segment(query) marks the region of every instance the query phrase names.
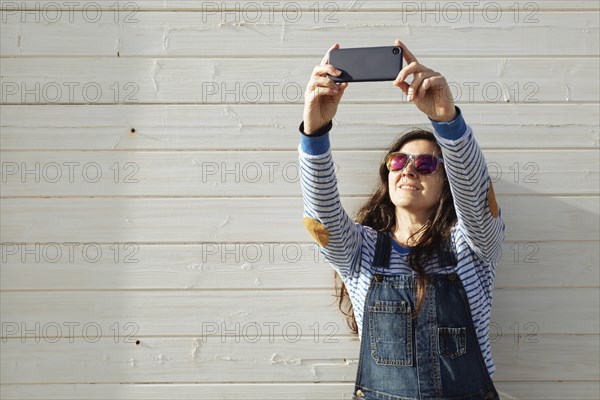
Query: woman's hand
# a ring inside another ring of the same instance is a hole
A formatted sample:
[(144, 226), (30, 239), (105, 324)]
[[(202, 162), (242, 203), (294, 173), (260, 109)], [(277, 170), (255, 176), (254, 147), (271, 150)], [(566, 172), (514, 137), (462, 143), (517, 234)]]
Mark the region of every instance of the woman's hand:
[(336, 113), (338, 105), (345, 90), (348, 85), (346, 82), (337, 84), (326, 75), (338, 76), (340, 72), (336, 70), (334, 66), (328, 64), (329, 60), (329, 54), (331, 50), (339, 48), (339, 44), (335, 43), (328, 51), (319, 65), (315, 67), (313, 71), (305, 92), (305, 103), (303, 116), (304, 126), (304, 133), (309, 134), (318, 130), (332, 120)]
[[(407, 100), (412, 102), (424, 113), (432, 120), (440, 122), (446, 122), (451, 121), (456, 117), (456, 113), (453, 98), (450, 90), (445, 78), (439, 73), (428, 68), (418, 62), (416, 58), (400, 40), (396, 40), (395, 45), (403, 48), (403, 54), (406, 65), (399, 73), (393, 84), (399, 87), (407, 96)], [(409, 84), (405, 80), (410, 75), (412, 75), (412, 80)]]

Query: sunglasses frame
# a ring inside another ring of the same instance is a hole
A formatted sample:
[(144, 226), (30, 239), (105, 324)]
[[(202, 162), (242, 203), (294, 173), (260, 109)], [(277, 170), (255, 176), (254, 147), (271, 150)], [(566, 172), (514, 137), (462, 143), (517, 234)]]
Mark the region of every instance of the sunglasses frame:
[[(414, 167), (417, 158), (421, 156), (429, 156), (433, 157), (436, 161), (436, 167), (431, 173), (427, 174), (423, 174), (415, 167), (415, 171), (420, 175), (426, 176), (429, 175), (433, 175), (440, 168), (438, 168), (444, 161), (442, 157), (438, 157), (432, 154), (424, 154), (414, 155), (399, 151), (389, 153), (386, 159), (386, 165), (389, 172), (397, 172), (402, 171), (412, 162)], [(392, 170), (390, 166), (392, 158), (399, 154), (407, 155), (408, 159), (406, 163), (402, 169)]]

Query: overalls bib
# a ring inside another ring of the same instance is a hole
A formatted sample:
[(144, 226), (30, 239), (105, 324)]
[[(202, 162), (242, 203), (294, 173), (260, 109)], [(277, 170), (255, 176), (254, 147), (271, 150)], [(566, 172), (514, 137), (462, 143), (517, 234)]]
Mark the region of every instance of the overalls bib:
[[(488, 400), (500, 399), (486, 367), (476, 335), (465, 290), (457, 274), (430, 274), (425, 298), (419, 315), (414, 319), (410, 316), (416, 304), (416, 277), (401, 275), (384, 275), (377, 270), (389, 267), (392, 237), (379, 231), (373, 264), (375, 273), (371, 281), (365, 302), (359, 363), (352, 400), (415, 400), (419, 399)], [(452, 251), (441, 254), (443, 265), (456, 265), (456, 259)]]

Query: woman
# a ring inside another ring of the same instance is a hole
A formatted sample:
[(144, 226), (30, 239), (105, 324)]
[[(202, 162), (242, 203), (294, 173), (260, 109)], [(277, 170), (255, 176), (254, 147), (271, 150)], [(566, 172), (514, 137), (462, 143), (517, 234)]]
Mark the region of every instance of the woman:
[[(337, 84), (326, 76), (340, 74), (328, 61), (328, 52), (313, 72), (306, 91), (299, 153), (304, 210), (304, 225), (344, 283), (352, 305), (361, 345), (353, 399), (498, 399), (498, 394), (493, 383), (494, 364), (490, 352), (489, 327), (495, 269), (504, 237), (504, 222), (496, 201), (484, 158), (471, 130), (454, 104), (447, 82), (443, 76), (419, 63), (411, 52), (398, 39), (395, 44), (403, 48), (406, 64), (393, 83), (431, 120), (434, 133), (418, 130), (410, 132), (391, 145), (379, 168), (380, 186), (358, 213), (357, 221), (353, 221), (341, 206), (329, 144), (329, 133), (339, 102), (349, 84)], [(336, 43), (329, 51), (340, 46)]]

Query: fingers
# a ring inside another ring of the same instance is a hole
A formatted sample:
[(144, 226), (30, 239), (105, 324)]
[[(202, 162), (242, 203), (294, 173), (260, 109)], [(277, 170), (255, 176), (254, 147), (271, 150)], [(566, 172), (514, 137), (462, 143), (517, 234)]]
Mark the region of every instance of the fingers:
[(403, 51), (403, 57), (407, 64), (413, 63), (414, 62), (418, 62), (416, 57), (410, 51), (400, 40), (396, 39), (395, 41), (395, 45), (401, 47)]
[(327, 77), (317, 77), (310, 81), (308, 86), (309, 90), (313, 91), (319, 88), (326, 89), (324, 88), (330, 89), (335, 91), (339, 90), (335, 82), (331, 79)]
[(431, 88), (435, 88), (437, 87), (441, 88), (444, 83), (444, 78), (439, 74), (434, 75), (423, 80), (423, 81), (419, 88), (418, 95), (421, 99), (425, 97), (425, 93)]
[(319, 65), (314, 67), (311, 79), (315, 79), (318, 77), (326, 77), (328, 74), (333, 76), (337, 76), (341, 74), (341, 71), (337, 70), (334, 65), (328, 64), (324, 64), (326, 65)]
[(420, 64), (418, 62), (417, 58), (410, 51), (405, 44), (398, 39), (395, 40), (395, 45), (401, 47), (403, 51), (403, 57), (406, 62), (406, 65), (400, 72), (394, 83), (395, 86), (399, 86), (406, 93), (409, 86), (404, 83), (404, 81), (408, 76), (408, 75), (427, 70), (427, 68)]
[[(402, 69), (394, 82), (394, 85), (400, 87), (405, 94), (407, 94), (407, 100), (412, 101), (417, 96), (422, 98), (432, 82), (427, 80), (433, 77), (441, 76), (439, 73), (428, 68), (417, 62), (412, 62)], [(409, 75), (413, 76), (412, 82), (409, 84), (404, 81)], [(427, 85), (423, 86), (424, 81), (427, 81)]]
[(323, 58), (320, 64), (321, 65), (325, 65), (329, 63), (329, 53), (333, 50), (339, 48), (339, 43), (334, 43), (336, 44), (332, 45)]
[(428, 71), (432, 71), (418, 62), (412, 62), (403, 68), (399, 73), (396, 79), (397, 83), (403, 82), (410, 75)]
[(418, 96), (423, 99), (425, 93), (432, 83), (431, 78), (436, 77), (441, 75), (434, 71), (429, 70), (427, 71), (418, 73), (414, 75), (414, 78), (409, 87), (408, 92), (407, 100), (410, 101), (415, 97)]
[(310, 92), (314, 91), (317, 88), (327, 88), (332, 91), (340, 89), (336, 84), (328, 75), (334, 76), (338, 76), (342, 73), (333, 66), (328, 64), (326, 65), (319, 65), (314, 68), (313, 73), (307, 85), (307, 91)]
[(326, 96), (333, 96), (342, 95), (345, 89), (348, 85), (346, 82), (338, 84), (330, 78), (326, 77), (317, 76), (312, 79), (309, 83), (307, 89), (307, 93), (311, 94), (315, 97)]
[(394, 84), (396, 86), (400, 87), (400, 88), (403, 92), (403, 93), (407, 94), (409, 88), (409, 84), (408, 84), (405, 82), (399, 82), (395, 81)]
[(306, 94), (311, 95), (315, 98), (322, 96), (341, 96), (347, 86), (347, 83), (337, 84), (327, 75), (335, 76), (339, 76), (342, 72), (336, 69), (333, 65), (329, 64), (329, 55), (332, 50), (339, 48), (339, 43), (334, 43), (330, 48), (322, 59), (320, 64), (314, 67), (311, 77), (307, 85)]

